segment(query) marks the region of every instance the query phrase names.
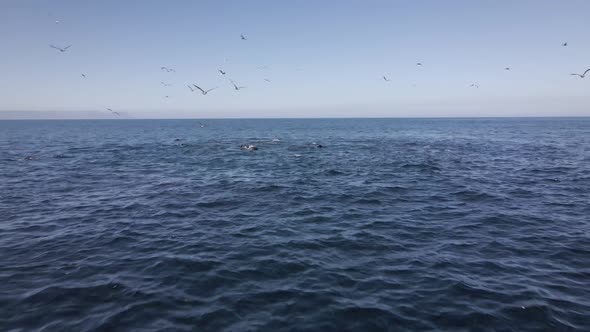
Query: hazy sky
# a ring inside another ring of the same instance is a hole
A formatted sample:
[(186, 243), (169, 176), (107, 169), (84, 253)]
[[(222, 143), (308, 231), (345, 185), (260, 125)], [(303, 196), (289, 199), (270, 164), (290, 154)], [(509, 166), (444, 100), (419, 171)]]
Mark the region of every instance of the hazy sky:
[[(0, 55), (0, 110), (60, 110), (103, 111), (110, 107), (136, 117), (277, 117), (366, 116), (455, 116), (590, 115), (590, 84), (590, 76), (583, 80), (569, 75), (590, 68), (590, 0), (396, 1), (392, 0), (374, 1), (243, 1), (157, 1), (1, 0), (0, 5), (0, 40), (3, 46)], [(220, 87), (206, 96), (190, 92), (187, 86), (191, 82), (207, 88)], [(65, 54), (50, 48), (49, 44), (72, 46)], [(227, 77), (248, 88), (234, 91)], [(168, 73), (159, 69), (163, 66), (174, 68), (177, 73)], [(172, 87), (163, 87), (160, 82), (172, 83)], [(473, 83), (479, 84), (479, 89), (468, 87)], [(225, 78), (216, 69), (227, 71)], [(392, 82), (382, 81), (385, 74)]]

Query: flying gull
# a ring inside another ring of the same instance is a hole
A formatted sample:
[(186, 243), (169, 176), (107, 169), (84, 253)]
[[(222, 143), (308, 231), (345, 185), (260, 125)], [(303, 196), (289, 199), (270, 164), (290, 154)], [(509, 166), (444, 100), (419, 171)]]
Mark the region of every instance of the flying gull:
[(270, 83), (272, 81), (270, 79), (266, 78), (264, 79), (265, 81)]
[(174, 69), (165, 67), (164, 66), (160, 68), (162, 69), (160, 70), (163, 70), (167, 72), (176, 72)]
[(52, 45), (49, 45), (50, 47), (58, 50), (63, 53), (64, 51), (65, 53), (68, 49), (69, 47), (70, 49), (71, 45), (66, 46), (68, 47), (62, 48)]
[(81, 75), (85, 80), (86, 76), (86, 75), (82, 73)]
[(476, 84), (474, 83), (469, 86), (472, 87), (478, 88), (480, 87)]
[(237, 91), (243, 88), (247, 88), (244, 86), (240, 86), (236, 85), (236, 83), (232, 80), (230, 80), (231, 83), (236, 91)]
[(193, 85), (194, 87), (201, 91), (203, 95), (208, 95), (206, 94), (213, 90), (217, 89), (217, 87), (207, 90), (204, 90), (198, 86), (194, 84)]
[(164, 87), (168, 87), (173, 85), (172, 84), (168, 84), (164, 82), (161, 82), (161, 83)]
[(246, 38), (242, 33), (240, 36), (242, 40), (248, 40)]
[(574, 76), (578, 76), (583, 79), (583, 77), (584, 79), (586, 75), (589, 71), (590, 73), (590, 69), (587, 69), (583, 74), (579, 74), (573, 73), (570, 75)]
[(566, 42), (562, 44), (563, 47), (567, 47), (568, 46), (568, 42)]
[(226, 75), (226, 72), (221, 69), (218, 69), (218, 72), (222, 75)]
[(111, 108), (107, 108), (107, 110), (116, 115), (120, 116), (120, 113), (117, 112), (112, 110)]
[(391, 81), (389, 80), (391, 79), (389, 79), (385, 76), (383, 76), (383, 80), (387, 82)]
[(422, 66), (423, 66), (423, 64), (419, 62), (415, 65)]
[(509, 67), (506, 67), (505, 70), (508, 71), (512, 68)]

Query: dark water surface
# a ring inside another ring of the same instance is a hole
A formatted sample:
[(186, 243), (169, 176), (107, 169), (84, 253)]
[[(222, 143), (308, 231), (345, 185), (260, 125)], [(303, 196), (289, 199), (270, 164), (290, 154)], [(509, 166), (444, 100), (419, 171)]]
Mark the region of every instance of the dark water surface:
[[(192, 120), (0, 121), (0, 331), (414, 331), (435, 330), (480, 331), (590, 331), (590, 119), (532, 119), (208, 120), (202, 129)], [(240, 151), (239, 144), (254, 143), (261, 149), (254, 152)]]

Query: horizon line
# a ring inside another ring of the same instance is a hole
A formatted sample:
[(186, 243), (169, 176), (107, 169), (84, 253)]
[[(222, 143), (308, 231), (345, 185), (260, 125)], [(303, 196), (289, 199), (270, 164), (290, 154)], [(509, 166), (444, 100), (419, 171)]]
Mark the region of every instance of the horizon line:
[(185, 117), (169, 118), (145, 117), (133, 118), (33, 118), (18, 118), (4, 119), (0, 118), (0, 121), (61, 121), (66, 120), (81, 121), (98, 121), (125, 120), (129, 121), (138, 120), (311, 120), (334, 119), (540, 119), (563, 118), (590, 118), (590, 115), (556, 115), (530, 116), (519, 116), (411, 116), (397, 116), (385, 117), (381, 116), (373, 117), (368, 116), (366, 117), (235, 117), (213, 118), (189, 118)]

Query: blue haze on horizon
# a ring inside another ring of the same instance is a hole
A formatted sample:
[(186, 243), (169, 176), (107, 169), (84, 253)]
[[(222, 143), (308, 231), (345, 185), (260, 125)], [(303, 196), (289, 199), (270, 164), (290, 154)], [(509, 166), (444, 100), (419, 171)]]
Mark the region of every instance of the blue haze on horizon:
[[(588, 42), (590, 1), (577, 0), (559, 1), (457, 1), (187, 1), (87, 1), (59, 0), (53, 1), (5, 0), (0, 3), (0, 39), (4, 47), (0, 55), (0, 111), (39, 110), (82, 111), (102, 111), (111, 108), (135, 117), (283, 117), (442, 116), (590, 116), (590, 76), (583, 80), (569, 75), (590, 68), (590, 46)], [(188, 83), (220, 88), (205, 96), (189, 92)], [(227, 76), (246, 88), (240, 91), (232, 90)], [(49, 44), (72, 47), (64, 54), (50, 48)], [(174, 68), (177, 73), (168, 73), (159, 69), (163, 66)], [(227, 78), (220, 75), (218, 69), (226, 70)], [(163, 87), (160, 82), (172, 83), (172, 87)], [(472, 83), (479, 84), (479, 89), (469, 87)], [(392, 82), (383, 81), (383, 74)]]

